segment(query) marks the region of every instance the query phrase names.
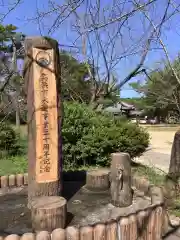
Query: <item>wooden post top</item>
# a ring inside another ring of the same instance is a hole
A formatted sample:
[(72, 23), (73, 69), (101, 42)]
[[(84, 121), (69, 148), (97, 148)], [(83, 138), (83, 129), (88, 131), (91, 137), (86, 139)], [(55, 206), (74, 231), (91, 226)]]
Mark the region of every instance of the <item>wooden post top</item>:
[(57, 49), (58, 47), (58, 42), (56, 40), (46, 37), (33, 36), (31, 37), (26, 37), (25, 40), (25, 49), (28, 50), (33, 47), (36, 48), (45, 49), (43, 50), (53, 49)]

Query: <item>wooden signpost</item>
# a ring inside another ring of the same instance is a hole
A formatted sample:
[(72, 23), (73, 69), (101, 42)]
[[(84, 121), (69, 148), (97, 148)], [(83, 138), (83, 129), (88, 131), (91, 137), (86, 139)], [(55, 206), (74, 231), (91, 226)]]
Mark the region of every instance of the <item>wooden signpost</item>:
[(58, 44), (55, 40), (43, 38), (44, 37), (34, 37), (25, 39), (25, 50), (26, 54), (24, 70), (24, 75), (27, 89), (28, 127), (28, 206), (31, 207), (31, 204), (34, 197), (41, 196), (59, 196), (61, 191), (62, 185), (61, 175), (62, 169), (61, 135), (62, 111), (61, 99), (57, 90), (60, 89), (60, 64)]

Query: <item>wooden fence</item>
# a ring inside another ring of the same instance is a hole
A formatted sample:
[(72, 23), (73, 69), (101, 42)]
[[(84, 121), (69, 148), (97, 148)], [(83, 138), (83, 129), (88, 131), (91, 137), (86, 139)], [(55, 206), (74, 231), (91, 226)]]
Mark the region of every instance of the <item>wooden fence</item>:
[[(15, 187), (19, 187), (24, 185), (28, 185), (28, 173), (23, 173), (25, 174), (15, 174), (17, 175), (11, 174), (13, 175), (0, 176), (0, 188)], [(132, 176), (132, 185), (134, 186), (138, 189), (144, 192), (146, 196), (147, 194), (148, 196), (147, 192), (148, 194), (150, 184), (147, 180), (146, 178), (143, 178), (136, 175)], [(75, 180), (70, 178), (70, 181)], [(76, 178), (79, 180), (79, 177)], [(81, 177), (80, 180), (82, 180)]]
[[(21, 237), (15, 234), (9, 235), (4, 240), (33, 240), (37, 239), (38, 240), (138, 240), (158, 240), (162, 239), (162, 235), (163, 217), (164, 213), (163, 206), (159, 205), (155, 205), (141, 211), (136, 214), (133, 214), (127, 217), (120, 217), (118, 220), (110, 221), (106, 223), (98, 223), (92, 226), (86, 226), (78, 228), (79, 227), (70, 226), (65, 229), (55, 229), (51, 234), (46, 231), (42, 231), (36, 234), (34, 233), (24, 233)], [(4, 238), (0, 237), (1, 240)]]
[[(69, 240), (158, 240), (162, 239), (162, 234), (164, 230), (165, 216), (164, 201), (163, 197), (159, 188), (152, 186), (144, 179), (139, 179), (135, 175), (132, 179), (133, 185), (147, 193), (151, 198), (151, 206), (136, 213), (125, 217), (119, 217), (118, 219), (114, 220), (104, 223), (98, 223), (92, 226), (79, 227), (70, 226), (65, 229), (56, 229), (51, 233), (44, 231), (37, 233), (26, 233), (21, 236), (15, 234), (9, 235), (4, 239), (7, 240)], [(25, 174), (21, 174), (5, 176), (0, 176), (0, 188), (16, 187), (20, 187), (24, 185), (28, 185), (28, 175), (26, 172)], [(4, 238), (0, 236), (0, 240)]]
[(5, 176), (1, 176), (0, 179), (0, 188), (4, 188), (19, 187), (26, 185), (28, 185), (28, 174), (26, 173), (24, 174), (20, 174)]

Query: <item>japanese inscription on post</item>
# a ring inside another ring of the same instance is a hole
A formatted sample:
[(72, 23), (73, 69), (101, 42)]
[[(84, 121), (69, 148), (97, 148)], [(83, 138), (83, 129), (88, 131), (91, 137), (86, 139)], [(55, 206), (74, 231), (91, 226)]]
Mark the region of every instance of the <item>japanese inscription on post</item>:
[(54, 72), (54, 61), (53, 50), (44, 50), (33, 48), (33, 59), (35, 59), (34, 64), (33, 72), (34, 76), (34, 92), (35, 106), (36, 132), (36, 181), (40, 183), (41, 182), (47, 182), (56, 181), (58, 178), (58, 138), (57, 105), (56, 78)]

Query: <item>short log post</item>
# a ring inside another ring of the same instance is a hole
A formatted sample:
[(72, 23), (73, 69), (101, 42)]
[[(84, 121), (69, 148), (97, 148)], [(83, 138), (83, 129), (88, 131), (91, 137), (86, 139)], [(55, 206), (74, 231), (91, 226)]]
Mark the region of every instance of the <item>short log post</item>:
[(28, 185), (28, 173), (25, 173), (24, 176), (24, 185)]
[(155, 240), (162, 239), (162, 228), (163, 218), (162, 214), (163, 212), (161, 207), (153, 207), (155, 208), (150, 208), (147, 210), (148, 214), (146, 226), (146, 235), (145, 239), (150, 240)]
[(26, 233), (22, 235), (21, 240), (35, 240), (36, 238), (34, 233)]
[(132, 239), (130, 237), (129, 221), (130, 220), (126, 217), (125, 217), (123, 218), (119, 221), (119, 230), (120, 228), (119, 235), (120, 233), (119, 239), (128, 240)]
[(106, 228), (105, 224), (97, 224), (94, 228), (94, 240), (105, 239), (106, 239)]
[(117, 230), (118, 230), (117, 226), (117, 222), (115, 221), (112, 221), (108, 222), (108, 223), (106, 227), (106, 239), (109, 240), (114, 239), (118, 239)]
[(54, 229), (59, 228), (65, 228), (66, 222), (67, 206), (67, 202), (64, 198), (56, 196), (42, 196), (44, 197), (39, 197), (35, 198), (32, 202), (31, 214), (32, 218), (32, 227), (35, 232), (46, 230), (51, 233)]
[(21, 238), (16, 234), (13, 234), (9, 235), (6, 237), (5, 236), (5, 240), (19, 240)]
[(44, 37), (29, 37), (25, 39), (25, 48), (24, 75), (27, 93), (27, 104), (28, 140), (28, 207), (31, 208), (31, 203), (36, 196), (58, 196), (61, 194), (62, 184), (61, 178), (62, 166), (61, 123), (62, 125), (62, 110), (61, 97), (59, 92), (60, 86), (60, 68), (59, 49), (57, 41)]
[(111, 196), (112, 204), (116, 206), (117, 207), (123, 207), (130, 206), (132, 203), (133, 196), (131, 186), (131, 162), (129, 154), (125, 153), (113, 153), (112, 156), (111, 166), (110, 170), (111, 186)]
[(8, 188), (9, 186), (9, 177), (7, 176), (1, 176), (0, 178), (1, 186), (0, 184), (1, 188)]
[(151, 199), (151, 204), (160, 204), (164, 203), (164, 196), (163, 191), (161, 187), (154, 186), (150, 186), (149, 189), (149, 191)]
[(130, 238), (131, 240), (135, 240), (138, 239), (138, 230), (137, 232), (138, 226), (137, 228), (138, 224), (137, 226), (138, 222), (137, 224), (137, 219), (135, 214), (133, 214), (129, 216), (129, 222), (130, 234)]
[(83, 240), (93, 240), (94, 239), (93, 236), (93, 227), (89, 226), (85, 226), (85, 227), (80, 228), (80, 239)]
[(52, 240), (66, 240), (66, 233), (64, 229), (59, 228), (54, 230), (53, 229), (52, 236)]
[(92, 170), (87, 172), (86, 177), (86, 186), (85, 186), (88, 190), (93, 191), (104, 191), (108, 190), (110, 185), (109, 182), (109, 172), (106, 170), (101, 169), (97, 170)]
[(79, 229), (75, 227), (71, 226), (69, 227), (67, 227), (66, 230), (66, 239), (77, 240), (79, 240)]
[(157, 206), (155, 210), (155, 215), (154, 230), (154, 239), (162, 239), (163, 234), (163, 230), (164, 216), (164, 210), (162, 206)]
[(146, 228), (143, 226), (146, 226), (147, 222), (148, 214), (147, 216), (147, 211), (143, 210), (141, 211), (137, 214), (137, 224), (138, 228), (137, 226), (138, 232), (137, 231), (138, 239), (139, 240), (144, 240), (145, 238), (146, 232)]
[(37, 240), (51, 240), (51, 237), (49, 232), (47, 231), (42, 231), (38, 233), (37, 232), (36, 239)]
[(24, 175), (22, 174), (17, 174), (16, 177), (16, 183), (18, 187), (20, 187), (24, 185)]
[(9, 175), (9, 187), (15, 187), (16, 185), (16, 176), (14, 175)]

